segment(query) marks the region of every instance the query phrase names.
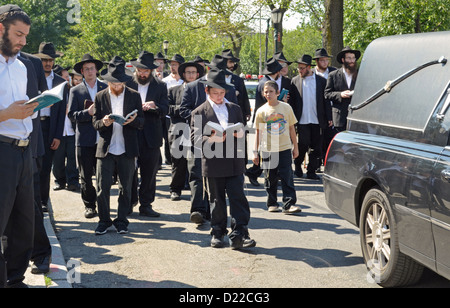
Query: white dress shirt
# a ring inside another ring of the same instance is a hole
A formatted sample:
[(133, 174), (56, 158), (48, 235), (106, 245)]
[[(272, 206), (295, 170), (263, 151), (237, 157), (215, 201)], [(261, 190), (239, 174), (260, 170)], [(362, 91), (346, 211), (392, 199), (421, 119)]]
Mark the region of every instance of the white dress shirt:
[(162, 81), (166, 83), (167, 87), (167, 89), (169, 89), (175, 86), (183, 84), (184, 81), (180, 78), (181, 79), (177, 80), (171, 75), (168, 76), (162, 79)]
[(140, 94), (142, 103), (143, 105), (146, 101), (147, 94), (149, 86), (149, 83), (142, 85), (138, 83), (138, 91)]
[(226, 129), (228, 126), (228, 110), (226, 106), (227, 100), (226, 102), (225, 98), (223, 103), (219, 105), (215, 103), (207, 96), (207, 99), (208, 101), (211, 105), (215, 113), (217, 118), (218, 118), (219, 122), (223, 129)]
[(319, 124), (317, 113), (316, 90), (316, 78), (314, 73), (310, 76), (306, 77), (302, 79), (302, 90), (303, 94), (302, 96), (303, 100), (303, 104), (302, 115), (300, 119), (299, 124)]
[[(23, 63), (15, 57), (10, 57), (7, 61), (0, 53), (0, 110), (6, 109), (14, 102), (22, 100), (28, 101), (29, 99), (26, 94), (27, 88), (27, 69)], [(16, 139), (23, 140), (28, 138), (33, 129), (31, 117), (29, 117), (23, 120), (11, 119), (0, 123), (0, 135)], [(36, 117), (36, 113), (32, 116)]]
[[(48, 77), (46, 77), (47, 86), (49, 90), (53, 88), (53, 83), (54, 75), (53, 70)], [(43, 117), (50, 117), (51, 113), (50, 109), (51, 107), (50, 105), (49, 107), (43, 108), (40, 113), (40, 116)]]
[[(113, 125), (113, 132), (109, 149), (108, 153), (115, 155), (121, 155), (125, 153), (125, 143), (123, 135), (123, 126), (119, 124), (114, 122)], [(124, 116), (123, 112), (124, 102), (124, 90), (119, 96), (115, 96), (109, 89), (112, 111), (113, 114), (120, 115)]]

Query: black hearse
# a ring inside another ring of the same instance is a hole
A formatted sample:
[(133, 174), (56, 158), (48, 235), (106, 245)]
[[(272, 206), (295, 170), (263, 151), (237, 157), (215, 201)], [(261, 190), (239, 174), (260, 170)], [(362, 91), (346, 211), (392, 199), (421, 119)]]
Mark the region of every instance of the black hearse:
[(450, 280), (450, 62), (450, 32), (431, 33), (394, 36), (377, 39), (369, 45), (362, 60), (349, 113), (347, 130), (337, 135), (328, 149), (323, 180), (327, 204), (331, 210), (360, 228), (360, 237), (363, 256), (370, 274), (376, 282), (385, 287), (403, 286), (418, 282), (425, 266)]

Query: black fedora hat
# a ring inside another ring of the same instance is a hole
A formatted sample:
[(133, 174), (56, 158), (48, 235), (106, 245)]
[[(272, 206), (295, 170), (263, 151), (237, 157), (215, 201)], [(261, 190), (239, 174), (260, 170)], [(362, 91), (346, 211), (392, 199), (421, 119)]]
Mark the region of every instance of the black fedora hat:
[(311, 66), (312, 64), (312, 57), (310, 55), (304, 54), (301, 58), (296, 61), (295, 62), (299, 64), (302, 63), (300, 64), (305, 64)]
[(205, 65), (207, 66), (211, 69), (223, 70), (226, 74), (227, 75), (231, 75), (232, 73), (228, 68), (227, 63), (228, 65), (228, 59), (220, 55), (218, 55), (216, 54), (213, 58), (211, 62)]
[(4, 14), (5, 13), (12, 12), (16, 12), (23, 11), (20, 7), (14, 4), (5, 4), (7, 5), (0, 6), (0, 15)]
[(63, 56), (63, 53), (56, 51), (56, 50), (53, 43), (49, 42), (42, 42), (39, 47), (39, 50), (37, 54), (33, 54), (36, 56), (42, 59), (54, 59)]
[(178, 54), (175, 54), (172, 58), (172, 59), (166, 61), (168, 62), (175, 61), (181, 64), (185, 62), (185, 61), (184, 57)]
[(280, 71), (283, 67), (276, 59), (272, 58), (269, 58), (267, 62), (263, 71), (262, 72), (263, 75), (271, 75), (276, 73)]
[(55, 74), (60, 75), (62, 71), (67, 70), (65, 71), (69, 71), (72, 68), (69, 66), (67, 67), (63, 67), (59, 65), (54, 65), (53, 70), (53, 71)]
[(227, 90), (227, 91), (233, 89), (233, 85), (227, 83), (226, 80), (226, 76), (225, 71), (221, 70), (214, 68), (216, 69), (211, 69), (206, 76), (206, 80), (200, 80), (200, 82), (208, 86), (209, 87)]
[(77, 73), (81, 74), (81, 70), (84, 64), (87, 63), (94, 63), (96, 66), (97, 71), (100, 71), (104, 65), (102, 61), (96, 59), (88, 53), (84, 55), (83, 56), (80, 62), (79, 62), (74, 65), (74, 69)]
[(342, 59), (343, 58), (344, 58), (346, 53), (353, 53), (355, 56), (357, 61), (360, 58), (361, 54), (362, 53), (358, 50), (354, 50), (349, 47), (345, 47), (342, 51), (337, 54), (336, 59), (340, 64), (343, 64)]
[(165, 63), (168, 59), (161, 53), (163, 52), (158, 52), (155, 57), (155, 60), (163, 60)]
[(321, 58), (328, 57), (326, 58), (331, 58), (330, 54), (329, 56), (326, 49), (324, 48), (318, 48), (317, 50), (316, 48), (315, 54), (313, 58), (315, 60)]
[(278, 61), (282, 61), (287, 63), (287, 65), (291, 65), (293, 62), (287, 60), (284, 55), (283, 52), (277, 52), (279, 53), (275, 53), (273, 57), (275, 59)]
[(225, 58), (232, 61), (233, 62), (240, 62), (240, 59), (235, 57), (233, 54), (231, 49), (225, 49), (227, 50), (223, 50), (221, 55)]
[(151, 69), (149, 70), (155, 69), (159, 67), (159, 64), (155, 63), (154, 61), (155, 61), (153, 53), (150, 53), (146, 51), (142, 51), (139, 55), (138, 59), (134, 59), (129, 62), (134, 66), (134, 67), (144, 69)]
[(194, 58), (193, 62), (198, 63), (202, 63), (202, 62), (206, 64), (209, 64), (210, 62), (211, 61), (202, 58), (198, 55)]
[(131, 75), (133, 74), (130, 71), (125, 68), (126, 63), (125, 62), (121, 57), (117, 56), (115, 56), (108, 64), (108, 68), (102, 71), (101, 74), (102, 79), (103, 79), (108, 82), (117, 83), (123, 83), (128, 81), (132, 79)]
[(200, 77), (204, 75), (204, 70), (203, 66), (198, 63), (193, 61), (188, 61), (190, 62), (185, 62), (179, 66), (178, 70), (178, 74), (181, 76), (184, 74), (187, 67), (196, 67)]

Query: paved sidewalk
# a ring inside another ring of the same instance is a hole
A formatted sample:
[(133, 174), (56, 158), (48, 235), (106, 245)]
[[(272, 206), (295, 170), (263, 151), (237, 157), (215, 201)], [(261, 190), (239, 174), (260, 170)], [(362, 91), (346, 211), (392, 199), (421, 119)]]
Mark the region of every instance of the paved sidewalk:
[[(65, 261), (60, 244), (55, 234), (49, 213), (44, 213), (44, 223), (52, 248), (52, 259), (49, 273), (45, 275), (44, 274), (36, 275), (31, 273), (31, 266), (29, 266), (25, 276), (24, 282), (31, 288), (72, 288), (72, 285), (68, 282), (67, 277), (68, 272)], [(51, 211), (51, 204), (50, 206), (50, 213)]]

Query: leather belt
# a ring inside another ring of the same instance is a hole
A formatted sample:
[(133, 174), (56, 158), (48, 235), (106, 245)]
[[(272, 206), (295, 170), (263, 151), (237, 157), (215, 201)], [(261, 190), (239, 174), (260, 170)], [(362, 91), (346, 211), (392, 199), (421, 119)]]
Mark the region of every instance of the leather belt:
[(18, 147), (24, 148), (28, 147), (28, 146), (30, 142), (28, 139), (24, 140), (22, 140), (11, 138), (1, 135), (0, 136), (0, 142), (6, 143), (14, 145)]

